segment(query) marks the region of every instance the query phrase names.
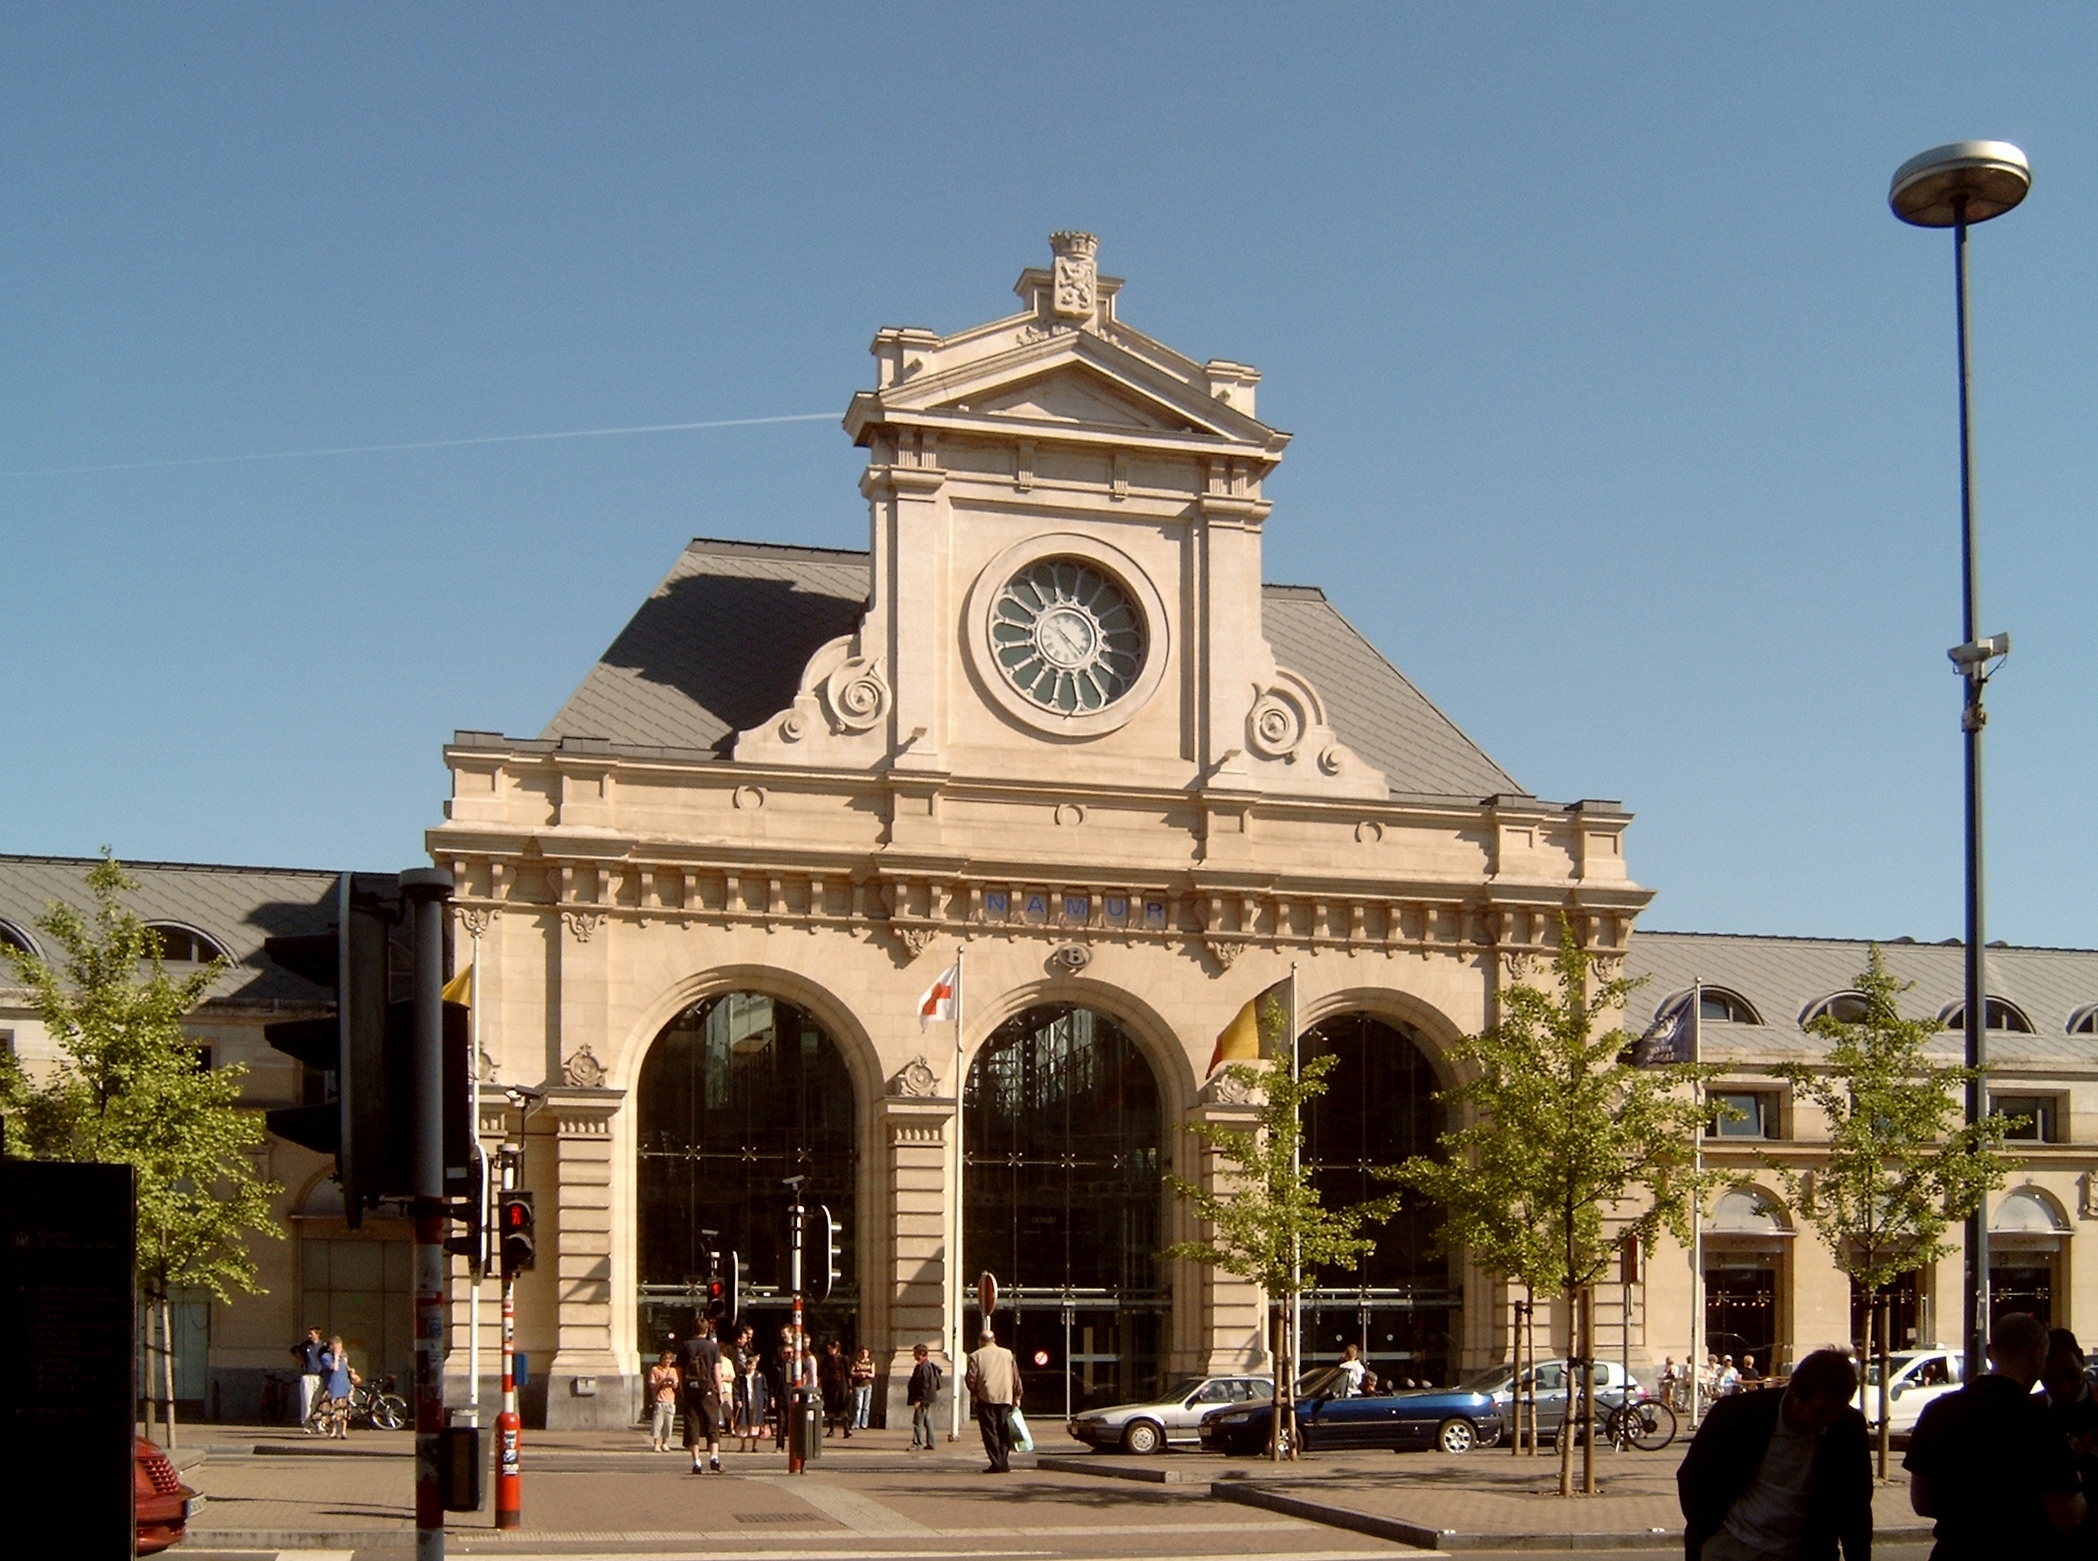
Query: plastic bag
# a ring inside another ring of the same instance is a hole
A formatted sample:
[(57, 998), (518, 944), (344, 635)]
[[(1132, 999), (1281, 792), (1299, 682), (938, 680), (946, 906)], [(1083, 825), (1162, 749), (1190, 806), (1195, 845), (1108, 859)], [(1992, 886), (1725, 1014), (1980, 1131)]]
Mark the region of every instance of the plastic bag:
[(1009, 1413), (1008, 1421), (1011, 1444), (1014, 1449), (1021, 1452), (1032, 1452), (1034, 1447), (1027, 1423), (1021, 1410), (1016, 1406)]

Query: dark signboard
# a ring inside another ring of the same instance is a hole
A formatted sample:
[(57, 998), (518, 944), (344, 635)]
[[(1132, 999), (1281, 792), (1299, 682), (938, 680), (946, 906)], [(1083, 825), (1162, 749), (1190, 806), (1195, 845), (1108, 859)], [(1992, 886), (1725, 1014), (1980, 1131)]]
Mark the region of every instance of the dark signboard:
[(24, 1555), (62, 1555), (92, 1561), (133, 1555), (134, 1317), (134, 1185), (129, 1166), (51, 1163), (0, 1158), (0, 1464), (10, 1496), (5, 1517), (10, 1549)]

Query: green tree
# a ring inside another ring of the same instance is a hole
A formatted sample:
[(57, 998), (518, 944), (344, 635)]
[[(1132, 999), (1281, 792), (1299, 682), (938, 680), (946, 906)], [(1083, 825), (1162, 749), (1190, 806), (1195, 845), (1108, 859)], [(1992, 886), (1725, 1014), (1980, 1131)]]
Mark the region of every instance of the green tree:
[[(1591, 1288), (1615, 1263), (1627, 1234), (1649, 1250), (1663, 1228), (1688, 1245), (1693, 1211), (1705, 1188), (1693, 1168), (1695, 1137), (1709, 1114), (1689, 1087), (1710, 1072), (1688, 1063), (1639, 1068), (1627, 1059), (1634, 1038), (1613, 1022), (1640, 983), (1626, 978), (1601, 979), (1564, 918), (1549, 987), (1519, 979), (1501, 995), (1499, 1023), (1453, 1048), (1466, 1080), (1442, 1098), (1462, 1108), (1461, 1121), (1442, 1135), (1443, 1158), (1413, 1157), (1389, 1174), (1444, 1207), (1440, 1245), (1472, 1254), (1490, 1272), (1522, 1278), (1537, 1293), (1567, 1297), (1575, 1317), (1572, 1356), (1584, 1364), (1595, 1356)], [(1577, 1368), (1560, 1434), (1560, 1495), (1573, 1494), (1572, 1429), (1593, 1423), (1593, 1372)], [(1593, 1437), (1584, 1435), (1584, 1490), (1594, 1491)]]
[(1999, 1151), (2008, 1123), (1995, 1114), (1970, 1127), (1964, 1124), (1959, 1091), (1978, 1074), (1973, 1069), (1930, 1062), (1925, 1048), (1941, 1027), (1936, 1021), (1903, 1020), (1896, 1003), (1908, 986), (1888, 973), (1880, 947), (1871, 946), (1866, 969), (1855, 978), (1863, 1009), (1854, 1023), (1823, 1012), (1807, 1028), (1829, 1044), (1819, 1065), (1790, 1064), (1774, 1071), (1792, 1087), (1794, 1100), (1817, 1107), (1828, 1120), (1827, 1159), (1810, 1173), (1763, 1157), (1787, 1197), (1830, 1250), (1835, 1262), (1870, 1299), (1870, 1339), (1858, 1341), (1860, 1359), (1877, 1358), (1879, 1373), (1878, 1475), (1886, 1479), (1889, 1454), (1887, 1313), (1890, 1289), (1903, 1275), (1942, 1258), (1953, 1249), (1946, 1233), (2005, 1181), (2010, 1163)]
[(1338, 1209), (1326, 1209), (1311, 1174), (1300, 1162), (1301, 1107), (1326, 1092), (1326, 1076), (1339, 1060), (1331, 1054), (1308, 1059), (1293, 1073), (1286, 1053), (1258, 1064), (1232, 1063), (1222, 1073), (1245, 1088), (1260, 1102), (1250, 1130), (1202, 1121), (1186, 1126), (1223, 1163), (1212, 1189), (1168, 1173), (1165, 1183), (1206, 1224), (1208, 1238), (1177, 1242), (1160, 1256), (1201, 1262), (1260, 1286), (1269, 1301), (1279, 1303), (1275, 1333), (1276, 1383), (1268, 1453), (1274, 1458), (1297, 1456), (1294, 1388), (1297, 1372), (1287, 1320), (1307, 1278), (1323, 1267), (1348, 1265), (1375, 1249), (1373, 1239), (1360, 1233), (1365, 1225), (1388, 1219), (1404, 1196), (1401, 1192)]
[[(218, 960), (180, 978), (163, 968), (159, 939), (122, 901), (138, 886), (106, 852), (85, 877), (92, 907), (86, 912), (54, 900), (36, 923), (60, 953), (55, 964), (13, 947), (4, 949), (59, 1055), (49, 1072), (35, 1079), (17, 1065), (2, 1076), (8, 1152), (47, 1160), (128, 1163), (136, 1174), (138, 1288), (154, 1308), (165, 1353), (173, 1290), (199, 1287), (228, 1302), (236, 1291), (258, 1292), (249, 1236), (283, 1237), (270, 1206), (280, 1186), (262, 1179), (252, 1158), (266, 1142), (261, 1116), (239, 1105), (246, 1069), (241, 1064), (210, 1068), (182, 1023), (227, 968)], [(168, 1438), (174, 1434), (171, 1380), (167, 1412)]]

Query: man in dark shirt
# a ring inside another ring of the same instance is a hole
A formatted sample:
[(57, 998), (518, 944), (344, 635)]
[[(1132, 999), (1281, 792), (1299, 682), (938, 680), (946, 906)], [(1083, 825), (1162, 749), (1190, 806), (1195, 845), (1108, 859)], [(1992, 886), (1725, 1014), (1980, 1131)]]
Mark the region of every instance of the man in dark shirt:
[(290, 1353), (299, 1361), (300, 1385), (300, 1422), (306, 1434), (316, 1434), (314, 1416), (324, 1372), (322, 1356), (326, 1348), (320, 1327), (310, 1327), (305, 1339), (291, 1347)]
[(2073, 1332), (2063, 1327), (2049, 1330), (2049, 1352), (2041, 1380), (2046, 1396), (2048, 1417), (2069, 1448), (2086, 1501), (2086, 1514), (2073, 1545), (2064, 1548), (2071, 1554), (2098, 1556), (2098, 1508), (2092, 1503), (2092, 1494), (2098, 1491), (2098, 1395), (2094, 1395), (2085, 1370), (2085, 1357)]
[(911, 1450), (936, 1450), (937, 1440), (933, 1419), (933, 1413), (941, 1380), (940, 1368), (931, 1359), (928, 1347), (921, 1343), (914, 1347), (914, 1367), (908, 1383), (907, 1402), (912, 1411), (912, 1435)]
[(701, 1448), (703, 1443), (708, 1467), (717, 1474), (723, 1472), (719, 1456), (720, 1428), (723, 1420), (719, 1380), (720, 1346), (714, 1338), (712, 1321), (702, 1318), (697, 1321), (694, 1335), (685, 1340), (681, 1359), (684, 1399), (684, 1443), (692, 1458), (692, 1473), (702, 1473)]
[(1933, 1561), (1984, 1561), (2046, 1554), (2056, 1546), (2056, 1536), (2075, 1533), (2086, 1512), (2068, 1445), (2032, 1391), (2045, 1366), (2049, 1344), (2048, 1329), (2028, 1313), (2010, 1313), (1996, 1320), (1987, 1349), (1992, 1372), (1926, 1406), (1903, 1464), (1911, 1473), (1911, 1505), (1918, 1514), (1936, 1519)]
[(1685, 1561), (1833, 1561), (1840, 1546), (1846, 1561), (1869, 1561), (1872, 1536), (1872, 1472), (1864, 1417), (1848, 1401), (1856, 1390), (1856, 1372), (1843, 1352), (1824, 1348), (1801, 1359), (1784, 1391), (1751, 1391), (1720, 1399), (1709, 1411), (1676, 1475), (1685, 1524)]

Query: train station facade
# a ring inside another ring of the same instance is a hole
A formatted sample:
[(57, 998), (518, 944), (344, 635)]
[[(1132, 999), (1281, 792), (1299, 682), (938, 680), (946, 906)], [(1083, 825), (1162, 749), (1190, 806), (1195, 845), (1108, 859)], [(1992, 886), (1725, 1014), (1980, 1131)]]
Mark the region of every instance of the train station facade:
[[(517, 1287), (529, 1420), (563, 1427), (631, 1424), (646, 1359), (699, 1310), (714, 1251), (740, 1260), (745, 1318), (768, 1330), (786, 1319), (788, 1207), (796, 1194), (839, 1220), (838, 1278), (812, 1326), (871, 1350), (898, 1400), (915, 1344), (945, 1347), (963, 1281), (994, 1273), (1034, 1405), (1116, 1403), (1180, 1374), (1264, 1364), (1264, 1298), (1239, 1281), (1158, 1254), (1193, 1231), (1162, 1177), (1213, 1175), (1189, 1124), (1249, 1121), (1253, 1104), (1208, 1076), (1214, 1040), (1251, 996), (1293, 975), (1302, 1045), (1339, 1063), (1307, 1122), (1307, 1152), (1330, 1200), (1384, 1191), (1367, 1169), (1435, 1148), (1456, 1039), (1493, 1022), (1499, 992), (1553, 948), (1562, 916), (1605, 962), (1648, 977), (1630, 1024), (1703, 990), (1708, 1048), (1755, 1129), (1709, 1146), (1740, 1180), (1716, 1205), (1705, 1257), (1706, 1328), (1774, 1357), (1847, 1336), (1847, 1282), (1761, 1169), (1771, 1153), (1812, 1158), (1817, 1125), (1770, 1071), (1819, 1045), (1801, 1026), (1851, 987), (1865, 944), (1634, 932), (1650, 894), (1627, 870), (1628, 814), (1615, 801), (1538, 799), (1505, 773), (1311, 587), (1264, 583), (1265, 485), (1289, 439), (1259, 420), (1253, 367), (1187, 357), (1125, 323), (1090, 236), (1056, 234), (1049, 264), (1020, 274), (1018, 311), (966, 332), (883, 329), (844, 429), (867, 454), (865, 551), (695, 540), (540, 734), (461, 731), (446, 749), (452, 792), (426, 847), (455, 876), (454, 962), (473, 966), (482, 1140), (515, 1147), (539, 1212), (539, 1264)], [(2017, 949), (1995, 956), (1997, 1091), (2047, 1111), (1992, 1215), (2003, 1288), (2063, 1322), (2098, 1307), (2098, 1251), (2077, 1234), (2098, 1212), (2098, 953)], [(193, 1392), (227, 1417), (254, 1413), (291, 1337), (317, 1322), (377, 1369), (406, 1367), (407, 1224), (385, 1212), (350, 1232), (321, 1158), (276, 1139), (266, 1153), (291, 1238), (257, 1244), (266, 1296), (189, 1306)], [(225, 952), (237, 968), (194, 1022), (220, 1058), (249, 1062), (255, 1105), (294, 1103), (313, 1083), (260, 1041), (262, 1023), (307, 1011), (321, 995), (267, 962), (262, 938), (324, 921), (329, 874), (176, 866), (141, 868), (140, 905), (189, 956)], [(1383, 1373), (1435, 1382), (1507, 1358), (1510, 1294), (1435, 1242), (1435, 1210), (1406, 1207), (1355, 1269), (1320, 1275), (1305, 1321), (1314, 1357), (1358, 1341)], [(1664, 1249), (1602, 1325), (1640, 1364), (1687, 1352), (1693, 1294), (1688, 1255)], [(44, 899), (77, 897), (78, 863), (0, 858), (0, 938), (29, 943)], [(451, 1399), (461, 1401), (476, 1344), (487, 1403), (496, 1367), (495, 1284), (474, 1291), (456, 1271)], [(1918, 1343), (1957, 1333), (1957, 1257), (1910, 1282), (1896, 1326)], [(1957, 948), (1890, 947), (1921, 1014), (1957, 1001)], [(0, 991), (0, 1033), (35, 1067), (50, 1051), (17, 995)], [(926, 1023), (920, 997), (960, 962), (957, 1018)]]

